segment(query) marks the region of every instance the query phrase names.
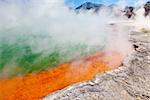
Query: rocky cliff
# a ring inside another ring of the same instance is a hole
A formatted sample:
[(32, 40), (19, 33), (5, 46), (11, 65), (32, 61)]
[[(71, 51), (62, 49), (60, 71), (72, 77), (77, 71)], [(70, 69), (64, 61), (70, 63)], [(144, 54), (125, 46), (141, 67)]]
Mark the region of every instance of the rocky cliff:
[(93, 80), (86, 82), (82, 82), (66, 88), (62, 90), (45, 97), (45, 100), (150, 100), (150, 33), (147, 32), (143, 33), (145, 32), (132, 31), (130, 35), (129, 35), (131, 43), (132, 43), (135, 50), (130, 53), (125, 59), (122, 66), (118, 69), (97, 75)]

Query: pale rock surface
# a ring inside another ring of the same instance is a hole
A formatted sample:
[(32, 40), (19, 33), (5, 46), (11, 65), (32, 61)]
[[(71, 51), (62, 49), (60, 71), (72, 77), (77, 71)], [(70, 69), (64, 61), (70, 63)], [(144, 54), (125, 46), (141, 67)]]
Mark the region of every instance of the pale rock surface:
[(68, 87), (55, 93), (51, 94), (43, 99), (46, 100), (150, 100), (150, 33), (145, 33), (132, 31), (130, 35), (130, 40), (134, 46), (135, 45), (137, 46), (136, 50), (132, 52), (126, 57), (123, 63), (123, 66), (115, 70), (106, 72), (106, 73), (99, 74), (93, 79), (91, 81), (78, 83), (74, 85)]

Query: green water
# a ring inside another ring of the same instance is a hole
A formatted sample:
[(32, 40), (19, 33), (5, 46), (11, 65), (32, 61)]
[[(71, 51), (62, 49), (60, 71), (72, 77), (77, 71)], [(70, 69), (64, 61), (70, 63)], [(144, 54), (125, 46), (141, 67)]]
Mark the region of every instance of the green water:
[(5, 74), (8, 78), (9, 77), (20, 75), (24, 75), (29, 73), (38, 72), (54, 67), (62, 63), (69, 62), (70, 62), (73, 60), (81, 58), (100, 50), (104, 48), (104, 45), (95, 45), (89, 46), (88, 44), (84, 43), (77, 43), (71, 42), (61, 43), (57, 43), (49, 37), (48, 38), (46, 43), (49, 44), (44, 46), (43, 47), (44, 43), (41, 44), (41, 46), (39, 46), (40, 41), (48, 37), (36, 36), (15, 36), (15, 39), (9, 38), (2, 38), (0, 44), (0, 77), (3, 77)]

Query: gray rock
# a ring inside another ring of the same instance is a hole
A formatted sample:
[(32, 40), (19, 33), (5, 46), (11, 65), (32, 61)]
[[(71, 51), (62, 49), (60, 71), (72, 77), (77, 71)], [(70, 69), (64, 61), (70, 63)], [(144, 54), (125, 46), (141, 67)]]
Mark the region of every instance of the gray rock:
[(134, 32), (133, 31), (131, 35), (130, 33), (130, 40), (136, 47), (135, 51), (134, 51), (126, 57), (123, 63), (123, 66), (115, 70), (96, 75), (95, 78), (90, 81), (78, 83), (74, 85), (68, 87), (55, 93), (51, 94), (43, 99), (46, 100), (150, 100), (150, 33)]

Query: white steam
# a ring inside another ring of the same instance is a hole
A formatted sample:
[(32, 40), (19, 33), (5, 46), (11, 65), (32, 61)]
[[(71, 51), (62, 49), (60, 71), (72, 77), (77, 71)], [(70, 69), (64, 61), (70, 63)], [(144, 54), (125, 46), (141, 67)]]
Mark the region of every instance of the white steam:
[[(37, 0), (30, 0), (28, 4), (27, 5), (23, 7), (23, 3), (19, 2), (19, 0), (16, 4), (16, 0), (13, 0), (15, 1), (4, 5), (1, 4), (0, 11), (0, 30), (3, 31), (10, 31), (8, 32), (12, 34), (10, 35), (17, 34), (32, 34), (37, 35), (38, 33), (40, 34), (44, 34), (48, 36), (50, 36), (59, 43), (71, 41), (72, 42), (77, 42), (81, 43), (83, 42), (89, 44), (103, 44), (104, 37), (106, 37), (112, 32), (106, 32), (106, 26), (109, 21), (109, 20), (113, 20), (113, 18), (110, 13), (104, 12), (107, 10), (102, 10), (99, 15), (93, 14), (89, 12), (88, 14), (81, 14), (77, 15), (75, 12), (70, 10), (63, 2), (63, 0), (41, 0), (43, 1)], [(4, 35), (1, 31), (0, 35)]]
[[(13, 1), (4, 3), (0, 2), (0, 38), (7, 38), (7, 40), (11, 42), (14, 41), (16, 36), (20, 35), (25, 36), (23, 35), (32, 36), (42, 36), (40, 35), (47, 37), (37, 40), (36, 39), (36, 44), (37, 45), (32, 48), (34, 52), (39, 52), (44, 50), (50, 52), (54, 48), (56, 43), (57, 44), (62, 45), (62, 52), (64, 51), (65, 47), (63, 48), (64, 43), (68, 43), (85, 44), (91, 47), (92, 46), (104, 46), (105, 44), (105, 51), (109, 52), (113, 51), (121, 53), (123, 57), (131, 50), (131, 46), (129, 42), (128, 41), (128, 35), (131, 30), (128, 26), (126, 26), (118, 24), (113, 26), (107, 24), (111, 21), (116, 21), (121, 20), (128, 21), (127, 19), (116, 16), (110, 10), (103, 8), (105, 9), (100, 10), (99, 14), (94, 14), (91, 12), (77, 14), (75, 11), (69, 9), (67, 5), (65, 5), (63, 0), (30, 0), (25, 2), (27, 3), (20, 2), (20, 0), (15, 0)], [(31, 39), (32, 40), (27, 42), (30, 43), (28, 44), (33, 45), (34, 40)], [(53, 40), (53, 45), (49, 45), (50, 40)], [(120, 11), (119, 7), (118, 9), (115, 9), (115, 13)], [(120, 5), (121, 3), (124, 7), (124, 3), (120, 2)]]

